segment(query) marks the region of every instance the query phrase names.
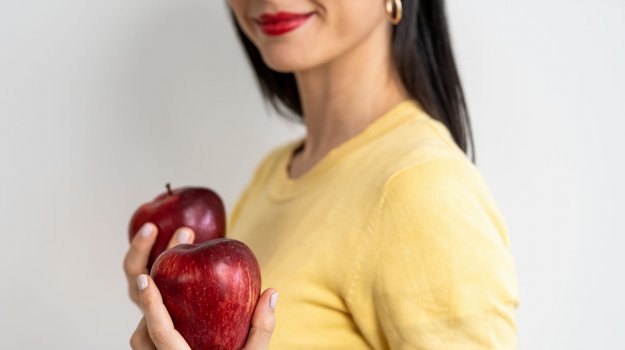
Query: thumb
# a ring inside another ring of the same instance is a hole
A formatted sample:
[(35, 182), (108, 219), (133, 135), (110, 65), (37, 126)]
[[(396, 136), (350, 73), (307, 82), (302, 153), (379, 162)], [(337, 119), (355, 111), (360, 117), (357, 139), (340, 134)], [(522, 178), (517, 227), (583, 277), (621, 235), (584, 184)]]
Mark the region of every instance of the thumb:
[(257, 303), (251, 322), (251, 327), (248, 338), (243, 350), (264, 350), (268, 349), (270, 341), (276, 325), (275, 310), (278, 297), (277, 291), (273, 288), (269, 288), (262, 293)]

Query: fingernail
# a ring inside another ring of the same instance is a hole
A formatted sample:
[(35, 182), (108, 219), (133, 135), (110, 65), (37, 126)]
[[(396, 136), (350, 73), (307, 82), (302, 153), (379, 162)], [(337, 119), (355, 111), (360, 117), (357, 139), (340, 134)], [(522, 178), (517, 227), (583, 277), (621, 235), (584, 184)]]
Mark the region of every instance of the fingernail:
[(183, 228), (179, 231), (178, 235), (178, 239), (177, 237), (179, 243), (188, 243), (191, 236), (189, 229)]
[(270, 309), (275, 310), (278, 298), (278, 293), (277, 292), (273, 294), (272, 294), (270, 298), (269, 305)]
[(146, 275), (144, 274), (142, 274), (137, 277), (137, 283), (140, 290), (141, 290), (145, 289), (148, 285), (148, 279)]
[(143, 238), (147, 238), (148, 237), (152, 234), (153, 230), (153, 226), (149, 223), (146, 223), (140, 228), (139, 233)]

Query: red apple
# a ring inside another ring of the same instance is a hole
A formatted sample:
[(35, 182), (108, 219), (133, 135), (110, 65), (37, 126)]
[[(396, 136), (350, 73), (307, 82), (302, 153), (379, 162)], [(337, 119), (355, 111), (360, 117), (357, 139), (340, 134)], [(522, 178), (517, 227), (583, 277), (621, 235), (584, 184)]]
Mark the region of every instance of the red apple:
[(260, 294), (261, 280), (258, 263), (252, 251), (242, 242), (226, 238), (221, 238), (198, 244), (182, 244), (168, 250), (159, 256), (152, 268), (151, 275), (160, 291), (164, 303), (172, 318), (175, 327), (193, 349), (230, 350), (238, 350), (245, 344), (250, 327), (250, 321)]
[(224, 237), (226, 228), (224, 205), (220, 197), (213, 191), (209, 189), (196, 187), (188, 187), (172, 190), (167, 183), (167, 191), (156, 197), (152, 202), (146, 203), (139, 207), (132, 216), (129, 226), (129, 240), (133, 238), (144, 223), (151, 222), (158, 227), (158, 236), (150, 254), (148, 265), (148, 271), (156, 259), (166, 248), (175, 231), (182, 226), (191, 228), (195, 233), (195, 243), (201, 243), (212, 239)]

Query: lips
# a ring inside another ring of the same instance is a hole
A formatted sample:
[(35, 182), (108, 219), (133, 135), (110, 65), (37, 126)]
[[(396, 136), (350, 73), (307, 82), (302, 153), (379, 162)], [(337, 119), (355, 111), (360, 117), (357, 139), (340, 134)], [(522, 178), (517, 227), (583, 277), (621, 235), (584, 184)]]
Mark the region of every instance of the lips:
[(282, 35), (296, 29), (305, 23), (314, 13), (301, 13), (279, 12), (278, 13), (272, 14), (265, 13), (258, 17), (256, 21), (262, 31), (266, 34), (272, 36)]

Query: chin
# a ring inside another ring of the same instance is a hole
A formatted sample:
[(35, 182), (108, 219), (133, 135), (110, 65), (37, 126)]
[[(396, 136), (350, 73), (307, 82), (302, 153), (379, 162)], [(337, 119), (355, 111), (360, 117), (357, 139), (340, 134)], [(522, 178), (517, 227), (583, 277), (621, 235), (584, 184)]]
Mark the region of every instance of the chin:
[(306, 50), (299, 49), (287, 50), (275, 48), (268, 50), (262, 50), (261, 53), (264, 63), (273, 70), (282, 73), (291, 73), (299, 71), (305, 71), (315, 67), (321, 65), (323, 60), (318, 57), (318, 59), (314, 59), (310, 56), (310, 52), (303, 54)]
[(279, 58), (267, 58), (263, 57), (264, 62), (268, 67), (277, 72), (284, 73), (293, 73), (299, 71), (307, 70), (311, 66), (302, 61), (297, 59)]

